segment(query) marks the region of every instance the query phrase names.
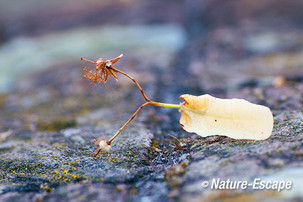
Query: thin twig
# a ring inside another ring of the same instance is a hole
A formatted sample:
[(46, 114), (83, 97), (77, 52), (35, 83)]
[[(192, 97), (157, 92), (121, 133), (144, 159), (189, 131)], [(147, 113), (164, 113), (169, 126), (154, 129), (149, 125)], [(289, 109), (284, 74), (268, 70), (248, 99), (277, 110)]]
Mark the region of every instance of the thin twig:
[(125, 124), (120, 128), (117, 132), (111, 139), (106, 142), (110, 145), (111, 143), (120, 133), (135, 117), (141, 109), (145, 106), (150, 104), (150, 102), (147, 102), (145, 103), (138, 108), (137, 110)]
[(136, 80), (126, 73), (113, 67), (111, 67), (111, 68), (119, 73), (120, 73), (131, 79), (137, 86), (139, 89), (142, 95), (146, 101), (146, 102), (150, 102), (150, 99), (148, 98), (147, 97), (143, 90), (139, 84)]

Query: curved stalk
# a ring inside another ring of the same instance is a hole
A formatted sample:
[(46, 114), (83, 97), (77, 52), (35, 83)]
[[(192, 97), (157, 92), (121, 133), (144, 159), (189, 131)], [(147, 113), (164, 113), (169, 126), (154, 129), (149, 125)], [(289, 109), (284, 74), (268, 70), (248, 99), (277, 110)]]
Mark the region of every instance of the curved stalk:
[(148, 102), (151, 100), (149, 99), (148, 99), (143, 90), (139, 84), (136, 80), (126, 73), (113, 67), (110, 67), (117, 72), (122, 74), (129, 78), (130, 79), (136, 84), (145, 100)]

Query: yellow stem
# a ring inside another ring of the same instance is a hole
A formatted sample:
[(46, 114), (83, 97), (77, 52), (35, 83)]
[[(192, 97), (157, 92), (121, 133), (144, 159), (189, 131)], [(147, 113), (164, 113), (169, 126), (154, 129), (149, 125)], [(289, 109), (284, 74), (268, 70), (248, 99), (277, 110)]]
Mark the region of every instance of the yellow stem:
[(150, 101), (150, 104), (156, 106), (164, 107), (175, 108), (179, 108), (177, 109), (181, 108), (181, 106), (177, 104), (175, 104), (163, 103)]

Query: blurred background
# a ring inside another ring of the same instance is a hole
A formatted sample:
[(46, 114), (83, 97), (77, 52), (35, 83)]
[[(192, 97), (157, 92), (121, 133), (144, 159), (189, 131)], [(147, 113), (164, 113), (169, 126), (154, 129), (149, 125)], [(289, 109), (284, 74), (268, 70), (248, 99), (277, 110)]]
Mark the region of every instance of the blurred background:
[[(95, 60), (99, 58), (112, 59), (123, 53), (123, 58), (113, 65), (137, 79), (150, 99), (161, 102), (179, 103), (179, 95), (187, 93), (198, 95), (207, 93), (224, 98), (237, 97), (268, 106), (272, 109), (275, 116), (287, 111), (303, 109), (303, 2), (299, 0), (266, 0), (262, 1), (242, 0), (117, 0), (63, 0), (44, 1), (38, 0), (0, 0), (0, 133), (0, 143), (12, 134), (25, 140), (38, 138), (39, 133), (62, 134), (68, 139), (75, 132), (64, 134), (66, 128), (77, 128), (79, 134), (83, 135), (73, 136), (79, 147), (88, 144), (87, 151), (92, 152), (91, 144), (94, 132), (83, 133), (82, 127), (100, 127), (110, 137), (144, 101), (135, 85), (121, 74), (117, 83), (112, 77), (106, 84), (91, 85), (83, 77), (83, 68), (94, 69), (93, 65), (80, 61), (80, 57)], [(153, 133), (158, 144), (168, 145), (163, 136), (168, 131), (173, 135), (180, 138), (188, 137), (178, 124), (179, 114), (177, 110), (149, 108), (134, 121), (142, 128), (147, 128)], [(57, 181), (48, 183), (52, 186), (62, 185), (59, 179), (48, 176), (43, 180), (50, 179)], [(164, 162), (164, 170), (179, 161)], [(174, 192), (170, 192), (172, 198), (181, 196)], [(192, 193), (189, 187), (180, 193)], [(176, 153), (174, 158), (181, 158), (182, 154)], [(156, 164), (163, 161), (155, 157)], [(239, 173), (245, 173), (247, 168), (243, 168)], [(95, 169), (87, 165), (87, 169)], [(30, 153), (25, 158), (31, 158)], [(0, 146), (4, 148), (12, 146)], [(262, 169), (266, 172), (266, 166)]]
[[(44, 2), (33, 0), (19, 1), (14, 0), (10, 1), (0, 1), (0, 37), (1, 47), (0, 51), (1, 79), (0, 88), (1, 92), (6, 92), (11, 88), (19, 84), (19, 79), (34, 71), (40, 71), (57, 67), (64, 68), (62, 64), (73, 66), (77, 73), (76, 67), (81, 65), (78, 60), (81, 56), (93, 59), (114, 57), (122, 52), (126, 55), (125, 62), (129, 61), (146, 62), (150, 65), (155, 64), (159, 69), (169, 64), (173, 58), (177, 63), (175, 68), (179, 68), (182, 62), (182, 68), (185, 73), (193, 73), (205, 86), (212, 85), (215, 81), (219, 87), (225, 86), (224, 80), (214, 81), (204, 78), (205, 72), (222, 63), (226, 64), (224, 70), (228, 70), (228, 66), (236, 61), (252, 59), (261, 54), (268, 57), (262, 58), (266, 64), (242, 65), (246, 70), (250, 67), (252, 73), (262, 66), (261, 73), (271, 76), (281, 73), (286, 66), (300, 66), (300, 56), (302, 45), (302, 2), (281, 0), (276, 1), (268, 0), (261, 3), (247, 0), (241, 1), (193, 1), (189, 0), (171, 1), (138, 1), (134, 0), (104, 1), (89, 0), (85, 1), (52, 1)], [(135, 68), (138, 64), (128, 65), (122, 64), (127, 68)], [(219, 72), (211, 72), (217, 76), (224, 74)], [(141, 64), (141, 68), (145, 68), (148, 64)], [(289, 68), (289, 74), (294, 70)]]
[[(0, 1), (0, 92), (6, 109), (19, 107), (28, 108), (47, 103), (55, 103), (58, 97), (81, 96), (92, 91), (108, 95), (112, 90), (110, 86), (115, 85), (118, 92), (129, 89), (126, 84), (128, 80), (124, 78), (118, 83), (97, 86), (88, 86), (88, 82), (82, 79), (82, 68), (91, 64), (80, 63), (80, 56), (94, 60), (98, 58), (111, 59), (124, 52), (124, 57), (116, 66), (138, 79), (149, 92), (151, 98), (160, 98), (170, 102), (178, 102), (179, 94), (191, 92), (192, 94), (213, 93), (225, 97), (234, 96), (230, 90), (243, 86), (262, 85), (283, 82), (285, 77), (292, 79), (302, 79), (303, 69), (302, 49), (303, 45), (302, 22), (303, 18), (302, 1), (268, 0), (261, 3), (247, 0), (241, 1), (182, 0), (174, 1), (139, 1), (135, 0), (101, 1), (92, 0), (84, 1), (46, 1), (31, 0), (21, 1), (14, 0), (10, 1)], [(16, 91), (21, 92), (15, 96), (3, 96)], [(154, 90), (160, 84), (162, 91)], [(169, 91), (164, 97), (164, 88)], [(274, 103), (270, 103), (271, 107), (275, 107)], [(87, 104), (81, 103), (85, 108)]]

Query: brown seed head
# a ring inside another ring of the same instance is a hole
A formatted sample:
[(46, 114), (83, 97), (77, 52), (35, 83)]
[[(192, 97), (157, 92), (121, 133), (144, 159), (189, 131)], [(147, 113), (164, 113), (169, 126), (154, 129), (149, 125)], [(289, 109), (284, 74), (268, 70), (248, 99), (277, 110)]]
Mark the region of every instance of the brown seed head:
[(84, 78), (87, 78), (93, 82), (90, 83), (98, 84), (102, 82), (106, 83), (110, 74), (111, 75), (117, 80), (118, 80), (118, 78), (116, 74), (117, 72), (115, 68), (112, 65), (118, 61), (123, 55), (122, 53), (121, 55), (115, 58), (116, 59), (108, 60), (104, 61), (104, 60), (100, 58), (95, 61), (92, 61), (81, 57), (81, 61), (83, 60), (94, 64), (95, 66), (95, 72), (86, 70), (86, 66), (83, 70), (85, 73)]

